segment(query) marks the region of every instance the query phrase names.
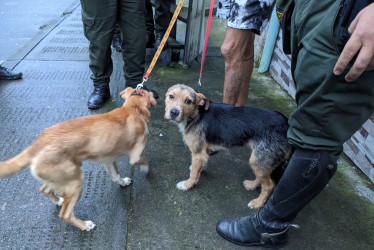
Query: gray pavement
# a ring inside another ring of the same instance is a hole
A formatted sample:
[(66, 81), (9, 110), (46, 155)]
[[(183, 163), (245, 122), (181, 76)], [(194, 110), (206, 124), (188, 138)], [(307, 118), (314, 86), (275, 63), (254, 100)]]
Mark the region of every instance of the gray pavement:
[[(247, 203), (259, 195), (259, 190), (250, 192), (244, 189), (242, 180), (255, 177), (248, 165), (248, 152), (241, 148), (219, 153), (211, 158), (196, 187), (185, 192), (176, 189), (176, 183), (189, 177), (190, 153), (184, 144), (178, 128), (164, 119), (164, 95), (168, 87), (176, 83), (183, 83), (195, 87), (198, 78), (199, 64), (186, 69), (176, 63), (169, 66), (156, 66), (146, 85), (159, 91), (158, 106), (152, 110), (152, 117), (149, 125), (150, 137), (145, 153), (150, 163), (150, 173), (145, 176), (135, 167), (131, 167), (126, 156), (119, 159), (117, 163), (122, 175), (133, 177), (133, 184), (123, 189), (112, 182), (101, 165), (86, 161), (82, 167), (85, 174), (85, 183), (82, 196), (74, 211), (78, 217), (96, 222), (98, 227), (90, 232), (84, 232), (58, 219), (59, 209), (38, 192), (40, 183), (32, 177), (29, 171), (25, 170), (8, 179), (0, 179), (0, 249), (237, 249), (241, 248), (222, 239), (215, 231), (215, 224), (220, 219), (247, 215), (254, 212), (247, 207)], [(43, 129), (59, 122), (82, 116), (109, 111), (123, 104), (118, 94), (125, 86), (122, 71), (123, 62), (119, 53), (113, 51), (114, 69), (110, 84), (112, 100), (96, 112), (88, 110), (86, 104), (88, 96), (92, 90), (88, 65), (88, 42), (84, 39), (79, 7), (66, 16), (31, 48), (16, 65), (16, 70), (24, 72), (24, 79), (17, 81), (0, 81), (0, 159), (4, 160), (14, 156), (31, 143)], [(324, 191), (301, 212), (295, 221), (302, 229), (290, 231), (290, 241), (285, 249), (374, 249), (374, 187), (346, 157), (341, 156), (338, 171)], [(224, 74), (224, 62), (218, 51), (223, 38), (224, 24), (222, 20), (214, 19), (208, 56), (205, 64), (202, 90), (214, 103), (222, 100), (222, 85)], [(254, 73), (249, 94), (251, 105), (277, 110), (289, 115), (295, 106), (294, 101), (267, 75)]]
[(65, 19), (68, 14), (79, 5), (79, 0), (66, 0), (62, 1), (58, 0), (4, 0), (0, 2), (0, 57), (0, 61), (6, 61), (4, 66), (12, 68), (21, 60), (22, 60), (29, 51), (61, 21)]

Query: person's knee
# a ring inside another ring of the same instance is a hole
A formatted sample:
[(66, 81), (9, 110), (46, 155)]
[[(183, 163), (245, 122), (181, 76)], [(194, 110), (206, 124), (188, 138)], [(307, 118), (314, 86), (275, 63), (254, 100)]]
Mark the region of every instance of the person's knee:
[(242, 56), (242, 51), (241, 53), (242, 47), (243, 46), (240, 42), (240, 41), (233, 39), (227, 39), (229, 40), (224, 40), (224, 41), (221, 47), (221, 51), (222, 55), (225, 59), (226, 60), (233, 60), (240, 59)]
[(234, 48), (231, 44), (225, 43), (223, 43), (221, 47), (221, 52), (222, 56), (226, 59), (224, 60), (229, 60), (233, 58), (234, 51), (235, 47)]
[(233, 40), (231, 41), (224, 41), (224, 42), (221, 47), (221, 53), (225, 60), (249, 60), (254, 58), (254, 49), (253, 42), (248, 44), (244, 43), (239, 43), (241, 42)]

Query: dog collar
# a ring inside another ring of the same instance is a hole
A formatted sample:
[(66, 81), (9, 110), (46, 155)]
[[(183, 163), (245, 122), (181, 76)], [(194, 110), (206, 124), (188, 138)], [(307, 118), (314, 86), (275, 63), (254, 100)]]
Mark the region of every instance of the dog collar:
[(134, 90), (134, 92), (129, 95), (132, 96), (143, 96), (141, 97), (145, 98), (145, 96), (143, 92), (143, 91), (136, 92), (138, 91)]

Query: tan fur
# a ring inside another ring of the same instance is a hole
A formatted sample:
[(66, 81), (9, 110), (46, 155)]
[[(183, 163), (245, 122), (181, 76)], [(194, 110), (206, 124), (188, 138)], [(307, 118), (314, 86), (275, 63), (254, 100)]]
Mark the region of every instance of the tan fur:
[[(207, 111), (209, 107), (209, 101), (202, 93), (197, 93), (191, 88), (185, 85), (178, 84), (169, 88), (166, 94), (165, 103), (165, 119), (177, 123), (183, 135), (183, 138), (185, 142), (192, 154), (192, 161), (190, 175), (188, 179), (177, 184), (177, 188), (184, 190), (190, 190), (198, 181), (203, 167), (207, 164), (209, 157), (209, 153), (213, 150), (224, 150), (224, 147), (218, 145), (210, 144), (203, 139), (199, 128), (192, 131), (189, 130), (184, 123), (187, 119), (198, 115), (198, 110), (199, 106), (204, 106)], [(248, 205), (251, 209), (259, 209), (263, 206), (271, 194), (275, 186), (273, 181), (270, 176), (271, 171), (265, 171), (257, 166), (258, 161), (253, 153), (251, 154), (250, 161), (251, 167), (256, 177), (256, 179), (252, 181), (246, 180), (243, 184), (247, 190), (253, 190), (260, 186), (261, 186), (261, 192), (258, 198), (252, 200)], [(171, 110), (177, 108), (181, 114), (175, 120), (171, 116)], [(251, 142), (246, 145), (253, 151), (253, 146)], [(187, 104), (185, 100), (192, 100), (192, 104)], [(273, 169), (277, 166), (269, 166), (269, 168)]]
[(150, 108), (156, 104), (153, 94), (140, 89), (144, 96), (130, 96), (135, 90), (131, 88), (127, 88), (119, 94), (125, 101), (123, 106), (105, 114), (98, 114), (67, 121), (55, 125), (44, 130), (34, 143), (17, 156), (5, 162), (0, 162), (0, 177), (6, 177), (16, 173), (29, 165), (34, 176), (43, 182), (40, 190), (56, 204), (61, 205), (62, 199), (56, 196), (55, 191), (63, 197), (62, 207), (59, 216), (63, 220), (83, 230), (89, 231), (96, 226), (92, 221), (82, 221), (74, 216), (74, 207), (79, 199), (82, 189), (84, 176), (80, 168), (82, 160), (91, 160), (104, 164), (113, 181), (123, 186), (129, 185), (132, 181), (128, 178), (120, 178), (119, 173), (114, 161), (125, 154), (129, 154), (131, 165), (139, 165), (148, 166), (147, 161), (142, 155), (147, 139), (148, 131), (147, 127), (150, 117)]

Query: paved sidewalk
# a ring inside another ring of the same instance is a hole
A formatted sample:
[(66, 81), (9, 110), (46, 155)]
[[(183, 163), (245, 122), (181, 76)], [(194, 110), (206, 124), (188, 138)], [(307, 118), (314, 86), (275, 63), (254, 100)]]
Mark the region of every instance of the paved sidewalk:
[[(133, 183), (130, 187), (122, 188), (112, 182), (102, 165), (86, 161), (82, 167), (85, 174), (85, 183), (82, 196), (75, 209), (77, 217), (96, 222), (97, 228), (90, 232), (84, 232), (58, 219), (59, 209), (39, 192), (40, 183), (32, 177), (29, 171), (25, 170), (10, 178), (0, 180), (0, 249), (242, 249), (222, 239), (215, 231), (216, 222), (221, 219), (247, 215), (253, 212), (247, 207), (247, 203), (258, 195), (260, 190), (248, 192), (242, 185), (243, 179), (255, 178), (248, 165), (248, 151), (240, 148), (220, 153), (211, 158), (196, 187), (184, 193), (175, 187), (178, 182), (189, 176), (190, 152), (184, 144), (178, 127), (164, 120), (164, 95), (168, 87), (176, 83), (182, 83), (195, 87), (200, 67), (195, 65), (188, 69), (172, 63), (169, 67), (156, 66), (146, 85), (159, 91), (158, 106), (153, 110), (149, 127), (150, 137), (145, 153), (150, 163), (150, 173), (145, 177), (138, 168), (129, 166), (127, 157), (123, 157), (117, 162), (121, 175), (133, 177)], [(59, 24), (17, 65), (16, 70), (25, 73), (21, 81), (0, 81), (0, 159), (4, 160), (14, 156), (31, 143), (43, 129), (59, 122), (87, 115), (106, 112), (122, 105), (122, 101), (118, 94), (125, 86), (122, 70), (123, 61), (119, 53), (113, 52), (114, 70), (110, 84), (112, 100), (101, 109), (94, 111), (87, 109), (87, 99), (92, 90), (88, 60), (88, 43), (84, 37), (79, 6), (71, 15)], [(300, 230), (290, 230), (290, 243), (284, 249), (372, 249), (374, 245), (374, 187), (345, 156), (339, 160), (339, 169), (328, 186), (294, 221), (302, 226)], [(221, 102), (224, 73), (224, 62), (218, 51), (223, 38), (224, 22), (214, 18), (212, 30), (211, 43), (205, 65), (202, 91), (214, 102)], [(277, 110), (289, 115), (295, 106), (294, 101), (268, 76), (255, 73), (251, 82), (250, 99), (251, 105)]]

